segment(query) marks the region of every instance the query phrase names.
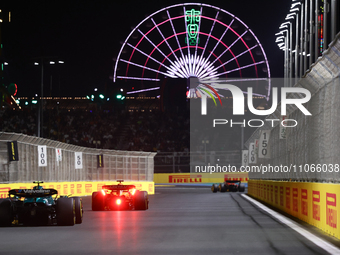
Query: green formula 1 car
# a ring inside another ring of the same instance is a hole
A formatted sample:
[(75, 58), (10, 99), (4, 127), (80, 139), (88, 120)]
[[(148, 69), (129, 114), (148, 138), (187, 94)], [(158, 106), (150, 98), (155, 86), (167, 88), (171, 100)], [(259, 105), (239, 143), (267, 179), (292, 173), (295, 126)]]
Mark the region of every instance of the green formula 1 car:
[(32, 182), (38, 185), (31, 189), (13, 189), (9, 191), (8, 198), (0, 199), (0, 226), (11, 226), (12, 224), (35, 225), (65, 225), (69, 226), (82, 223), (83, 211), (82, 199), (79, 197), (74, 197), (62, 196), (58, 198), (58, 191), (54, 189), (44, 189), (40, 184), (44, 182)]

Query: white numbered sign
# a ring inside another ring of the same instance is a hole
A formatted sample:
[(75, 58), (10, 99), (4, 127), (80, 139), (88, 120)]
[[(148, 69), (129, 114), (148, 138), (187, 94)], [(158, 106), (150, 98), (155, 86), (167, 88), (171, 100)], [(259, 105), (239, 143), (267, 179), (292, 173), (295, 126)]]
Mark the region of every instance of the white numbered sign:
[(248, 150), (242, 150), (242, 166), (248, 166)]
[(249, 146), (249, 156), (248, 160), (249, 164), (256, 164), (256, 160), (255, 147), (255, 143), (250, 143)]
[(271, 130), (263, 130), (261, 133), (260, 139), (259, 142), (259, 148), (258, 157), (261, 158), (270, 158), (268, 146), (269, 145), (270, 131)]
[(38, 146), (38, 165), (39, 167), (43, 167), (47, 166), (47, 150), (46, 146)]
[(59, 161), (57, 162), (62, 161), (62, 150), (60, 148), (56, 148), (56, 161)]
[(82, 152), (75, 152), (75, 169), (82, 169), (83, 167), (82, 156)]

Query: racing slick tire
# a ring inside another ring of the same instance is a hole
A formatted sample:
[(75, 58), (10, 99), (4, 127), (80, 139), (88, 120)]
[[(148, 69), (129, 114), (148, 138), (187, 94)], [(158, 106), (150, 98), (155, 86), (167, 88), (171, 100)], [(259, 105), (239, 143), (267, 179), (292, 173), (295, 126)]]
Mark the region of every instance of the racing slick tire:
[(222, 192), (226, 192), (228, 189), (228, 185), (224, 183), (220, 183), (218, 187), (219, 187), (219, 191)]
[(10, 226), (13, 220), (13, 217), (11, 207), (11, 201), (7, 199), (0, 199), (0, 226)]
[(93, 192), (92, 195), (92, 210), (95, 211), (101, 211), (105, 209), (105, 204), (104, 195), (100, 192)]
[(219, 185), (217, 184), (213, 184), (211, 188), (211, 189), (213, 193), (217, 193), (218, 190), (219, 192)]
[(74, 225), (76, 221), (75, 202), (73, 198), (72, 198), (62, 197), (64, 198), (60, 198), (57, 200), (56, 211), (57, 224), (61, 226), (72, 226)]
[(241, 183), (238, 188), (239, 193), (240, 192), (244, 192), (245, 190), (245, 185)]
[(82, 223), (83, 213), (83, 209), (82, 198), (80, 197), (72, 197), (75, 203), (75, 210), (76, 220), (76, 224), (80, 224)]
[(135, 193), (134, 204), (135, 210), (147, 210), (148, 208), (148, 193), (145, 191), (138, 191)]

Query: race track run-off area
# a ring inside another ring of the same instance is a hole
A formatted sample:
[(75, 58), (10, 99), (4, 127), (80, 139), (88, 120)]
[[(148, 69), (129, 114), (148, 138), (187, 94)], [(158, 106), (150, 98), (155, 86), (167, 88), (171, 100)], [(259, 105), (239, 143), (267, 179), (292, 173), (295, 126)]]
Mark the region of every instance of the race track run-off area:
[(149, 211), (91, 211), (91, 197), (84, 197), (84, 216), (82, 224), (70, 227), (54, 226), (39, 227), (17, 226), (0, 228), (1, 243), (0, 254), (54, 254), (58, 255), (117, 254), (167, 254), (171, 255), (188, 254), (288, 254), (327, 254), (327, 252), (286, 225), (273, 218), (243, 197), (240, 193), (212, 193), (209, 188), (193, 188), (157, 187), (155, 195), (150, 196)]

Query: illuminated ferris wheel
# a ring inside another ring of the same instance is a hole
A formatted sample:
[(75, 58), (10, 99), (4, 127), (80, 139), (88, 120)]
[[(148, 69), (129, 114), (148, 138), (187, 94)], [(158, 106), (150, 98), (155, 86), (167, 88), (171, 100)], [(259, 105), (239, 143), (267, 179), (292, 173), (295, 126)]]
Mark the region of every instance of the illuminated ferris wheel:
[(123, 43), (117, 58), (114, 69), (113, 81), (122, 80), (160, 81), (163, 77), (174, 78), (188, 78), (195, 77), (199, 80), (196, 85), (190, 87), (188, 91), (188, 97), (198, 97), (203, 94), (209, 96), (202, 87), (204, 83), (209, 83), (212, 87), (221, 82), (233, 83), (239, 87), (246, 93), (246, 89), (250, 82), (255, 85), (254, 94), (268, 98), (270, 94), (270, 71), (268, 61), (263, 48), (258, 39), (248, 26), (238, 18), (227, 11), (211, 5), (198, 3), (184, 3), (170, 6), (157, 11), (142, 20), (131, 32)]

